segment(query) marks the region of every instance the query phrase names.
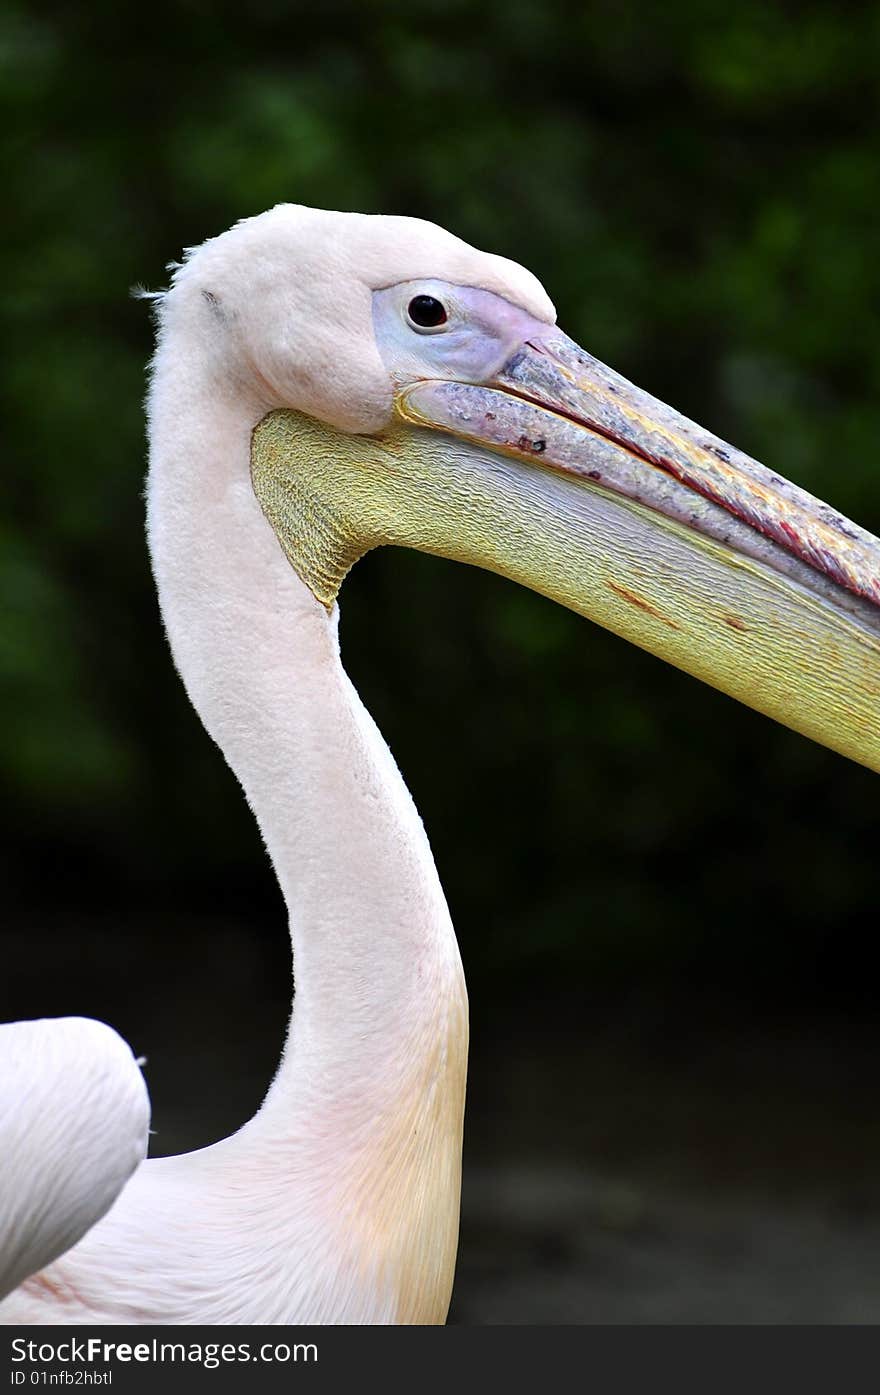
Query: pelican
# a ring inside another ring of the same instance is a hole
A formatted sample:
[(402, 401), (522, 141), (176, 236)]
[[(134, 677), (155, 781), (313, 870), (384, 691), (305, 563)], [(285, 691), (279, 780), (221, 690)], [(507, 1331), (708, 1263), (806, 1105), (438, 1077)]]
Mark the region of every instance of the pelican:
[[(424, 830), (395, 762), (340, 664), (337, 595), (348, 570), (372, 547), (399, 544), (489, 569), (536, 590), (832, 749), (880, 770), (880, 542), (817, 500), (661, 404), (592, 358), (557, 328), (549, 297), (531, 273), (421, 220), (278, 206), (189, 252), (157, 302), (158, 338), (149, 393), (148, 537), (159, 600), (174, 660), (193, 705), (239, 780), (257, 820), (289, 909), (297, 995), (282, 1059), (260, 1110), (237, 1133), (201, 1151), (131, 1165), (143, 1155), (143, 1106), (130, 1056), (107, 1034), (91, 1039), (92, 1060), (53, 1075), (43, 1054), (30, 1063), (40, 1088), (22, 1096), (15, 1152), (4, 1151), (3, 1241), (16, 1195), (45, 1198), (50, 1232), (19, 1245), (0, 1319), (20, 1323), (443, 1323), (448, 1311), (457, 1245), (469, 1013), (458, 947)], [(68, 1144), (70, 1109), (57, 1108), (58, 1091), (81, 1107), (77, 1125), (110, 1175), (88, 1216), (67, 1225), (68, 1195), (51, 1184)], [(33, 1203), (18, 1228), (37, 1225)], [(104, 1074), (105, 1095), (87, 1085)]]

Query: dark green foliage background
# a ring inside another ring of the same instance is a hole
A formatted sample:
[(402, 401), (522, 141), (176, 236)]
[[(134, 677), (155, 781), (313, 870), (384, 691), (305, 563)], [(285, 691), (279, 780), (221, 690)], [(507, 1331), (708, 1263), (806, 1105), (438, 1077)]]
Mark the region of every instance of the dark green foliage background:
[[(532, 267), (555, 297), (563, 326), (602, 359), (870, 527), (880, 531), (880, 384), (877, 79), (880, 13), (876, 4), (540, 3), (529, 0), (410, 0), (406, 3), (154, 3), (148, 7), (92, 2), (5, 8), (1, 48), (6, 253), (0, 295), (3, 317), (2, 630), (5, 901), (47, 927), (60, 916), (147, 916), (157, 957), (162, 934), (177, 938), (191, 913), (243, 918), (277, 938), (280, 909), (255, 831), (234, 782), (189, 709), (164, 647), (142, 538), (143, 388), (151, 337), (147, 308), (127, 295), (136, 282), (158, 287), (179, 250), (279, 201), (421, 215)], [(389, 550), (364, 561), (343, 590), (343, 648), (349, 670), (388, 738), (427, 821), (477, 1001), (586, 981), (600, 987), (637, 979), (717, 986), (780, 1001), (874, 999), (877, 785), (870, 774), (786, 732), (572, 616), (493, 577)]]

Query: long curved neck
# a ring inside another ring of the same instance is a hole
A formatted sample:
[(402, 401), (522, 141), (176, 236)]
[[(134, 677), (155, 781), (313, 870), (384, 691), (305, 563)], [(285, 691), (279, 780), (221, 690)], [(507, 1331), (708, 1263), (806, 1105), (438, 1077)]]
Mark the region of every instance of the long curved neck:
[(440, 1058), (453, 1101), (449, 1126), (460, 1133), (467, 1043), (466, 1004), (458, 949), (421, 821), (386, 746), (341, 667), (337, 635), (338, 612), (329, 615), (292, 570), (255, 498), (248, 473), (251, 429), (271, 404), (213, 379), (211, 366), (166, 333), (157, 354), (150, 400), (151, 455), (147, 494), (149, 541), (160, 602), (174, 658), (191, 700), (244, 788), (262, 832), (290, 913), (297, 1003), (281, 1068), (256, 1123), (281, 1136), (304, 1115), (350, 1132), (356, 1119), (392, 1117), (409, 1108), (400, 1095), (420, 1090), (420, 1074), (435, 1082)]

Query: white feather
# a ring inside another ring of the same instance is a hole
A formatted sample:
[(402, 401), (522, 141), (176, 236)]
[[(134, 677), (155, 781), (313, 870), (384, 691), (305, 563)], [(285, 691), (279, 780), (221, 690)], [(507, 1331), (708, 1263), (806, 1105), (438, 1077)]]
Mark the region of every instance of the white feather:
[(143, 1076), (126, 1043), (105, 1024), (79, 1017), (0, 1024), (0, 1297), (74, 1245), (111, 1207), (146, 1153), (149, 1121), (149, 1101)]

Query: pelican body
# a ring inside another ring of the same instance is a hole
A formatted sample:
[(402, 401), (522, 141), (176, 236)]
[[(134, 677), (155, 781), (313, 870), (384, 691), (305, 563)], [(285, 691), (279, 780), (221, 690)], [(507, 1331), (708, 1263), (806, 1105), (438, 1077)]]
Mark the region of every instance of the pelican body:
[[(175, 664), (201, 720), (235, 773), (257, 819), (289, 910), (297, 996), (282, 1060), (261, 1109), (238, 1133), (196, 1153), (140, 1163), (109, 1208), (73, 1246), (59, 1216), (54, 1245), (33, 1246), (0, 1310), (5, 1323), (441, 1323), (447, 1315), (456, 1258), (467, 1050), (467, 996), (457, 944), (424, 829), (392, 756), (341, 667), (337, 593), (350, 567), (371, 547), (400, 544), (490, 569), (537, 590), (846, 756), (880, 769), (880, 545), (875, 538), (600, 365), (559, 330), (546, 292), (528, 271), (415, 219), (335, 213), (282, 204), (191, 251), (157, 302), (159, 332), (149, 397), (148, 538), (160, 605)], [(31, 1145), (20, 1132), (6, 1193), (40, 1189), (41, 1159), (59, 1140)]]

